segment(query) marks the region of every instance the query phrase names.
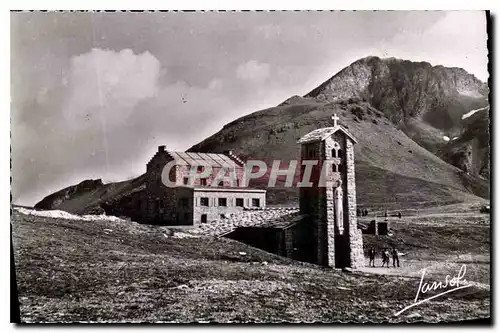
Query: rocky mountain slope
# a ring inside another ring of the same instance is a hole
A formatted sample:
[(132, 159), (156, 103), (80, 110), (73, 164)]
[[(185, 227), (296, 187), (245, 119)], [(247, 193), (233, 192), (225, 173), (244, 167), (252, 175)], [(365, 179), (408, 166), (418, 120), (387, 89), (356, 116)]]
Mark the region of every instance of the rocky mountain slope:
[(490, 171), (490, 139), (489, 128), (490, 124), (489, 111), (488, 107), (473, 110), (462, 116), (463, 129), (459, 135), (452, 138), (447, 146), (447, 153), (449, 153), (449, 157), (456, 159), (451, 163), (455, 165), (461, 164), (461, 168), (473, 174), (478, 174), (489, 179)]
[[(380, 111), (394, 124), (420, 145), (449, 162), (464, 169), (464, 161), (460, 154), (454, 154), (454, 150), (448, 146), (444, 137), (452, 138), (460, 135), (465, 131), (462, 116), (471, 110), (482, 108), (488, 105), (488, 85), (460, 68), (448, 68), (441, 66), (432, 66), (426, 62), (415, 62), (393, 58), (383, 59), (376, 57), (368, 57), (356, 61), (310, 92), (304, 97), (312, 97), (319, 101), (332, 101), (356, 97), (361, 98)], [(486, 135), (490, 134), (486, 129)]]
[(109, 214), (113, 213), (113, 206), (123, 200), (139, 194), (145, 187), (145, 174), (133, 179), (121, 182), (104, 184), (101, 179), (89, 180), (85, 180), (78, 184), (67, 187), (46, 197), (35, 205), (35, 208), (48, 210), (57, 209), (78, 214), (100, 214), (104, 212)]
[[(489, 182), (484, 177), (489, 176), (489, 110), (479, 111), (462, 120), (469, 111), (487, 106), (488, 86), (462, 69), (431, 65), (424, 62), (369, 57), (358, 60), (303, 97), (293, 96), (278, 106), (255, 112), (225, 125), (222, 130), (191, 148), (190, 151), (218, 152), (230, 149), (245, 159), (264, 159), (271, 166), (273, 160), (282, 160), (282, 168), (291, 160), (299, 158), (298, 138), (312, 130), (332, 125), (330, 118), (336, 112), (341, 122), (360, 141), (355, 149), (358, 204), (362, 206), (375, 206), (408, 207), (478, 200), (489, 197)], [(144, 175), (133, 180), (112, 184), (95, 184), (90, 187), (79, 185), (80, 190), (70, 187), (48, 197), (38, 204), (39, 208), (61, 209), (79, 213), (94, 209), (96, 206), (109, 207), (120, 199), (142, 190), (144, 186)], [(268, 190), (268, 201), (272, 204), (297, 204), (297, 189), (280, 187)], [(264, 178), (252, 184), (258, 187), (265, 187), (268, 181)]]

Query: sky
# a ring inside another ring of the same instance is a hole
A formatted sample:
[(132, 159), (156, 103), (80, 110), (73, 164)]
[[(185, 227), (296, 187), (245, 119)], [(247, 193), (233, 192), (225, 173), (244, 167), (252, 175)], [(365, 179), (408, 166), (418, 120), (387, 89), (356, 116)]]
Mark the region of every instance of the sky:
[(182, 13), (11, 13), (11, 107), (12, 197), (15, 204), (33, 205), (48, 194), (86, 179), (100, 178), (105, 182), (129, 179), (144, 173), (146, 164), (160, 145), (166, 145), (168, 150), (185, 150), (220, 130), (224, 124), (255, 111), (275, 106), (293, 95), (304, 95), (354, 61), (365, 56), (393, 57), (452, 67), (461, 67), (485, 82), (488, 77), (486, 18), (482, 11), (446, 12), (419, 11), (393, 12), (358, 11), (354, 12), (304, 12)]

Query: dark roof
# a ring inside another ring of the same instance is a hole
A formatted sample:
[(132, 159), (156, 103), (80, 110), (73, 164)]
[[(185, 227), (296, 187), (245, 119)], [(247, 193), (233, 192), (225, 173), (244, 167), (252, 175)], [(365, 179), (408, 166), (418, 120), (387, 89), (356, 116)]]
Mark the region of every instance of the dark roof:
[(167, 153), (175, 160), (177, 165), (184, 165), (188, 166), (197, 165), (202, 166), (221, 167), (225, 167), (229, 168), (240, 167), (244, 164), (235, 161), (230, 157), (224, 154), (218, 153), (206, 153), (186, 152), (182, 152), (168, 151)]
[(308, 218), (308, 215), (304, 214), (290, 213), (291, 214), (284, 215), (275, 220), (271, 220), (267, 222), (262, 225), (257, 226), (257, 227), (266, 228), (270, 228), (287, 229)]
[(317, 129), (305, 135), (298, 140), (297, 143), (302, 144), (311, 142), (322, 141), (333, 134), (339, 130), (349, 137), (355, 144), (357, 141), (352, 134), (343, 127), (338, 125), (334, 127), (329, 127)]

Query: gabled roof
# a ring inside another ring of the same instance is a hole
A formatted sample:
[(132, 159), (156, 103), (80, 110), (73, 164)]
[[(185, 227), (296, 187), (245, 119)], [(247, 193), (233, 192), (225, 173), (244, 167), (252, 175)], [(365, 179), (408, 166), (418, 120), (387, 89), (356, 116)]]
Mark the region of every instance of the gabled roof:
[(233, 168), (239, 166), (244, 166), (244, 163), (238, 163), (225, 154), (213, 153), (207, 153), (185, 152), (166, 151), (175, 160), (177, 165), (184, 165), (189, 166), (196, 165), (203, 166), (220, 167)]
[(305, 135), (296, 142), (300, 144), (314, 142), (318, 141), (322, 141), (336, 132), (340, 130), (351, 139), (354, 143), (358, 143), (352, 134), (343, 127), (339, 125), (333, 127), (329, 127), (317, 129)]

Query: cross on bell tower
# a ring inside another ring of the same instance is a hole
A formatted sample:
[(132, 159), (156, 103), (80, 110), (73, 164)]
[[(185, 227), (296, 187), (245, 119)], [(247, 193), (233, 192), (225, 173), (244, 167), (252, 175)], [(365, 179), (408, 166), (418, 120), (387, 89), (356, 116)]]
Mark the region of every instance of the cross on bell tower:
[(334, 122), (334, 127), (338, 126), (338, 120), (340, 120), (340, 119), (335, 113), (331, 118)]

